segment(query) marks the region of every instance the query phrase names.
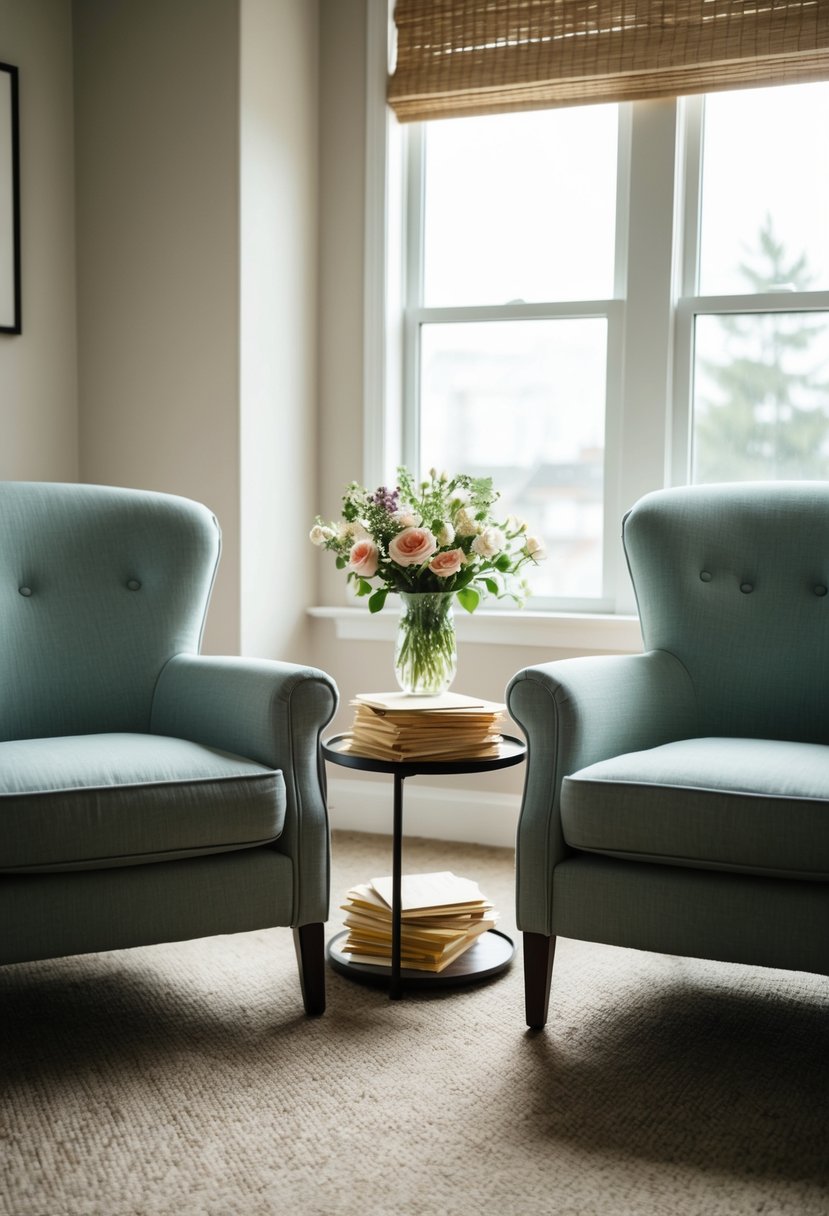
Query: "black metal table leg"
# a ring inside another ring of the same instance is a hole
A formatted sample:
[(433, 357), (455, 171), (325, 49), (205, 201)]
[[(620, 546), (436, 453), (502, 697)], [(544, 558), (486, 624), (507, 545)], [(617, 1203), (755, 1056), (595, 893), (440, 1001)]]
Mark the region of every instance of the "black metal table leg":
[(401, 966), (401, 935), (402, 837), (402, 822), (403, 776), (398, 772), (394, 772), (393, 816), (392, 918), (392, 953), (389, 995), (391, 1000), (399, 1000), (402, 995)]
[(365, 983), (388, 986), (389, 999), (399, 1000), (407, 989), (445, 987), (469, 984), (498, 974), (510, 966), (515, 952), (514, 944), (508, 936), (493, 928), (480, 936), (471, 947), (439, 973), (402, 967), (402, 880), (403, 782), (406, 777), (421, 774), (438, 775), (493, 771), (520, 763), (526, 757), (526, 745), (514, 737), (504, 736), (497, 756), (480, 760), (473, 758), (449, 761), (431, 760), (382, 760), (361, 755), (351, 750), (351, 735), (335, 735), (322, 743), (322, 756), (332, 763), (364, 771), (388, 774), (394, 777), (392, 901), (392, 933), (390, 966), (384, 961), (355, 961), (352, 952), (343, 948), (348, 945), (349, 931), (340, 932), (326, 945), (326, 956), (334, 969), (342, 974)]

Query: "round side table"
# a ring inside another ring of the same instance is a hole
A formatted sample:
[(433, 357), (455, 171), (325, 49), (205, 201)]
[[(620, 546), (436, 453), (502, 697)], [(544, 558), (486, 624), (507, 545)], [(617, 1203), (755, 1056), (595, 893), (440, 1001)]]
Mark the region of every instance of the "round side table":
[(388, 986), (390, 999), (400, 999), (405, 986), (431, 987), (460, 985), (479, 981), (502, 972), (510, 965), (515, 952), (514, 942), (505, 934), (493, 928), (483, 933), (471, 947), (439, 973), (425, 972), (401, 967), (401, 894), (403, 815), (403, 783), (406, 778), (417, 775), (457, 775), (491, 771), (516, 765), (526, 758), (526, 744), (513, 736), (503, 736), (499, 756), (483, 759), (394, 761), (371, 758), (344, 750), (352, 737), (347, 733), (334, 736), (322, 742), (322, 755), (330, 763), (363, 771), (390, 774), (393, 778), (392, 887), (392, 950), (390, 966), (353, 962), (341, 947), (347, 937), (347, 932), (340, 933), (328, 943), (326, 954), (331, 965), (338, 972), (358, 981)]

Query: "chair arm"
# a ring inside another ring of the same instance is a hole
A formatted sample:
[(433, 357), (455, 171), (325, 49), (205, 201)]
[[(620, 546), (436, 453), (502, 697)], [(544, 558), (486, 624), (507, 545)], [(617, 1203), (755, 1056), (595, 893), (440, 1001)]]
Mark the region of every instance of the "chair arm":
[(629, 751), (644, 749), (696, 734), (697, 712), (693, 688), (686, 670), (676, 657), (663, 650), (640, 655), (587, 657), (563, 660), (524, 669), (511, 680), (506, 692), (507, 707), (528, 738), (528, 754), (517, 844), (517, 914), (520, 929), (551, 935), (553, 869), (569, 852), (561, 832), (559, 803), (562, 778), (590, 764)]
[(319, 747), (320, 734), (337, 709), (338, 693), (334, 681), (320, 669), (282, 662), (231, 657), (177, 655), (166, 664), (155, 687), (151, 719), (151, 733), (183, 738), (245, 757), (283, 772), (288, 803), (284, 830), (275, 847), (292, 858), (294, 869), (294, 926), (327, 919), (330, 864), (324, 770)]

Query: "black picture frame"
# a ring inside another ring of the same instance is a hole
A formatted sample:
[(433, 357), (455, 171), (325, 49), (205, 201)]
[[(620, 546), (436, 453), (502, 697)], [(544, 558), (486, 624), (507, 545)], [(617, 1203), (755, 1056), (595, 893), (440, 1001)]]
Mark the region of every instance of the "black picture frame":
[(19, 107), (18, 68), (0, 62), (0, 334), (18, 334), (22, 333), (21, 290)]

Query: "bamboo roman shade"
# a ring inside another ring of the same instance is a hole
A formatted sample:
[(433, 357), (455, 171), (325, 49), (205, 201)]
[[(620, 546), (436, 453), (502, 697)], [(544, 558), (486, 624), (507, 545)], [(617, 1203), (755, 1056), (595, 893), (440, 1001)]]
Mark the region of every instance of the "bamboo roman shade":
[(627, 100), (829, 78), (829, 0), (396, 0), (397, 64), (389, 83), (388, 100), (400, 120), (407, 121), (616, 100)]

